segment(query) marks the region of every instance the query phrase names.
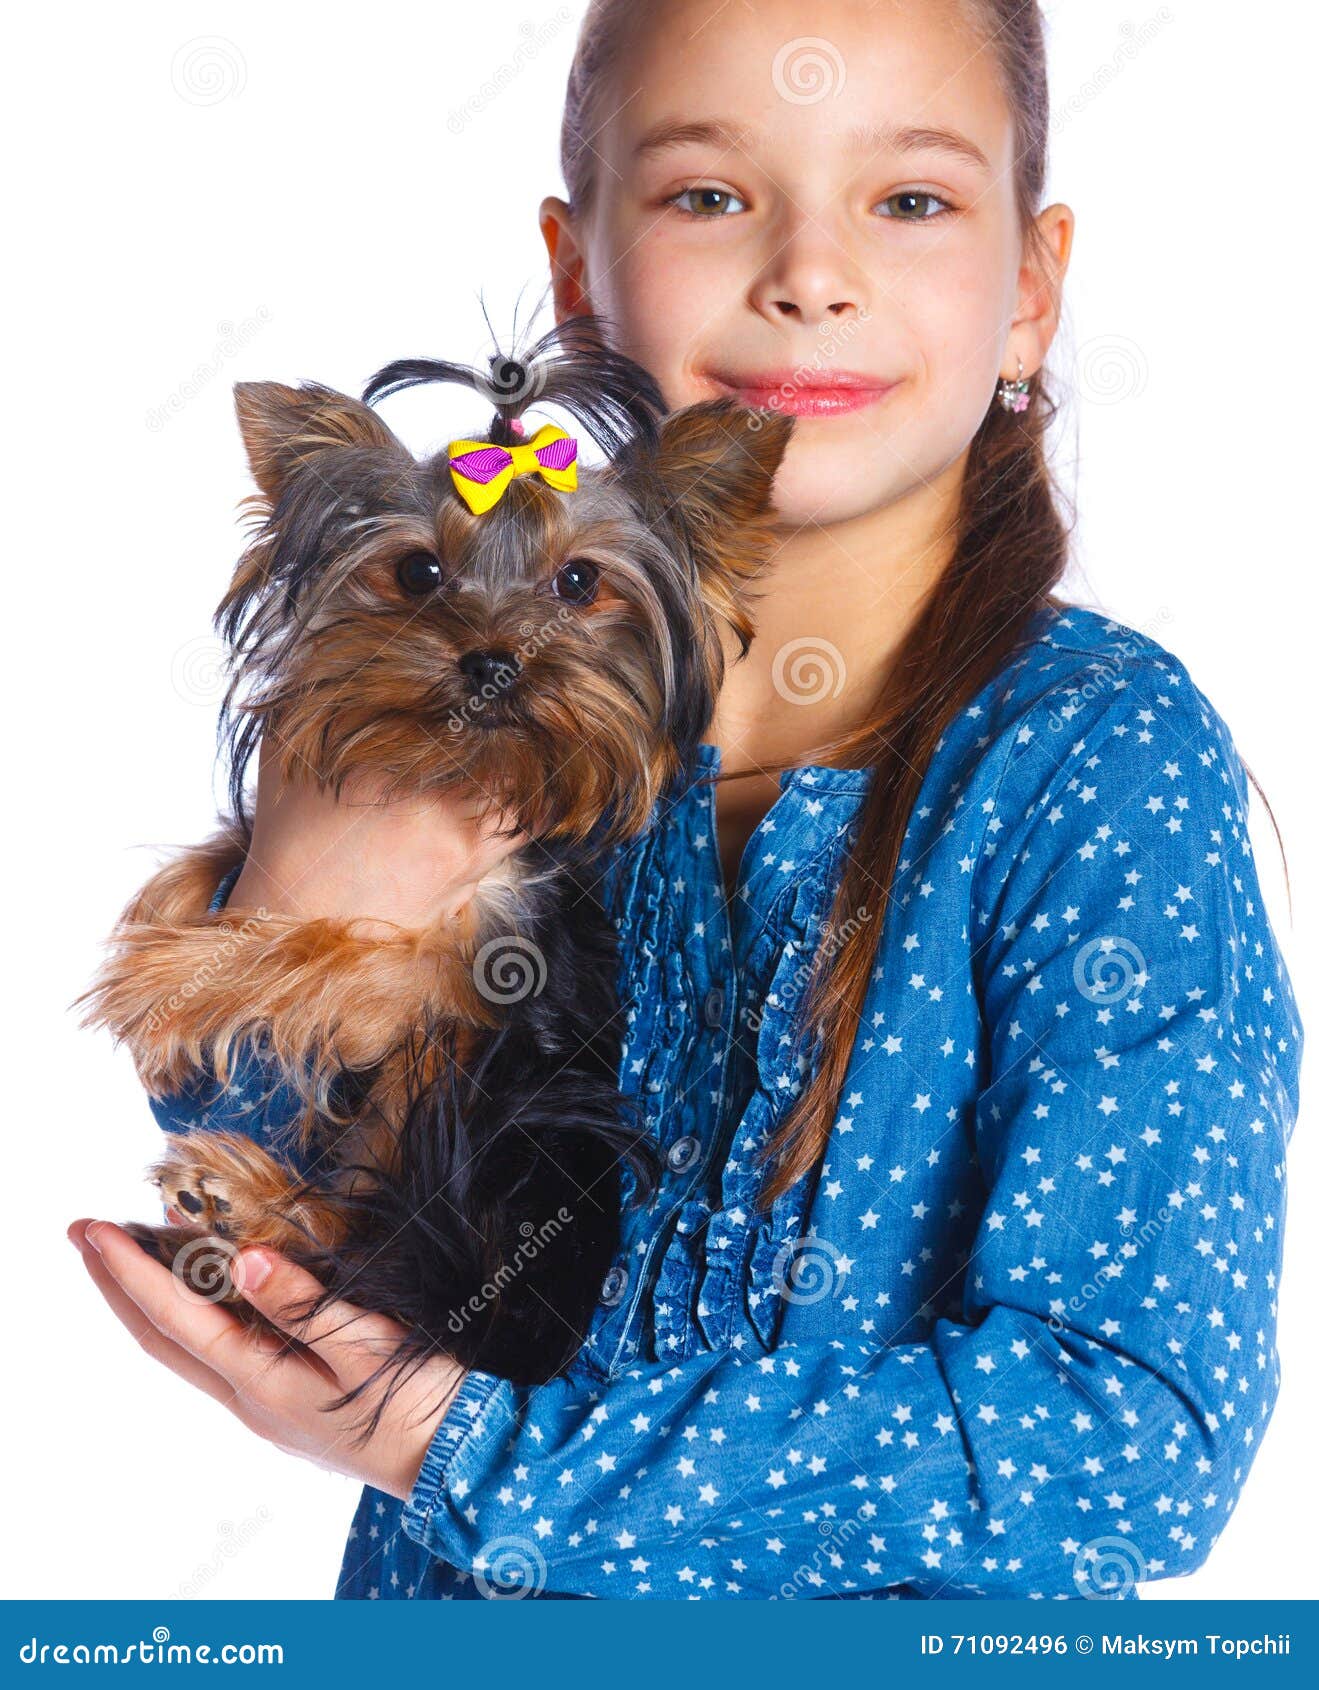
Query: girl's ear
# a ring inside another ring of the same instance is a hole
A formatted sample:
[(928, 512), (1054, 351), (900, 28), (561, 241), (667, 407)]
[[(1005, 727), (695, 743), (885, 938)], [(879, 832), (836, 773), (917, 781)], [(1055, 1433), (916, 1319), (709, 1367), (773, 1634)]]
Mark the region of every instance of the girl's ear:
[(794, 426), (792, 417), (771, 410), (748, 408), (727, 397), (684, 407), (665, 418), (656, 450), (618, 465), (647, 514), (667, 521), (692, 553), (704, 595), (711, 610), (731, 622), (745, 651), (753, 631), (747, 603), (747, 586), (771, 558), (773, 542), (772, 488)]
[(370, 408), (355, 399), (331, 389), (310, 383), (294, 388), (275, 383), (240, 382), (234, 388), (235, 407), (252, 474), (265, 497), (273, 503), (290, 472), (320, 451), (350, 447), (381, 448), (407, 457), (406, 449)]

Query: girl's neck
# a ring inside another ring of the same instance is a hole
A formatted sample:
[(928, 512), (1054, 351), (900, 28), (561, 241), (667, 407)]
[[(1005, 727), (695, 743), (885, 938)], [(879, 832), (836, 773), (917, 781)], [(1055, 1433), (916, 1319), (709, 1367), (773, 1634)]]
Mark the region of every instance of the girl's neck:
[(747, 657), (729, 664), (708, 739), (720, 747), (724, 776), (827, 760), (820, 754), (843, 735), (873, 718), (895, 655), (954, 551), (960, 475), (945, 475), (893, 504), (831, 526), (811, 524), (781, 531), (781, 542), (770, 568), (757, 583), (753, 614), (757, 633)]

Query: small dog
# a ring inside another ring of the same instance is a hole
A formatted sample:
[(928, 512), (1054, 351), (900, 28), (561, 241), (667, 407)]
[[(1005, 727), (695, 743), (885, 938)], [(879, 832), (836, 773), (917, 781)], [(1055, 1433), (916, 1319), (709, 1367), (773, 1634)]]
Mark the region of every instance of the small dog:
[[(236, 410), (255, 483), (257, 527), (215, 617), (232, 655), (220, 729), (230, 757), (229, 809), (212, 838), (170, 860), (130, 902), (111, 937), (83, 1025), (103, 1025), (128, 1046), (153, 1097), (182, 1087), (204, 1063), (225, 1083), (241, 1040), (252, 1040), (302, 1102), (293, 1142), (302, 1171), (237, 1133), (170, 1135), (153, 1175), (179, 1224), (130, 1230), (199, 1290), (254, 1317), (215, 1258), (265, 1243), (306, 1266), (333, 1296), (393, 1317), (410, 1330), (393, 1366), (439, 1351), (523, 1383), (561, 1372), (579, 1348), (617, 1244), (627, 1171), (639, 1198), (652, 1191), (656, 1162), (621, 1105), (615, 932), (591, 889), (591, 864), (608, 845), (634, 837), (707, 730), (724, 671), (723, 626), (744, 655), (752, 636), (752, 583), (772, 549), (771, 487), (792, 430), (791, 418), (720, 399), (668, 413), (653, 377), (606, 345), (598, 318), (576, 317), (547, 332), (524, 358), (492, 360), (492, 373), (442, 361), (402, 361), (378, 372), (359, 401), (318, 385), (238, 384)], [(364, 776), (383, 800), (452, 793), (498, 808), (526, 838), (480, 885), (463, 915), (423, 930), (364, 933), (356, 922), (207, 909), (219, 882), (243, 862), (252, 839), (243, 782), (253, 751), (269, 737), (281, 771), (337, 793)], [(418, 462), (379, 418), (372, 401), (432, 381), (462, 383), (494, 402), (490, 433)], [(606, 462), (578, 471), (575, 439), (549, 424), (528, 440), (518, 415), (533, 402), (557, 404), (592, 434)]]

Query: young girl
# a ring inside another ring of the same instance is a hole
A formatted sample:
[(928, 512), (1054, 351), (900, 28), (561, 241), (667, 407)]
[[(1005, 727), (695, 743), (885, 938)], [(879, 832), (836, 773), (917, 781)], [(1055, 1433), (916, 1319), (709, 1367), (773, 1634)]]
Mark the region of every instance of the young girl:
[[(124, 1233), (104, 1222), (70, 1229), (103, 1293), (153, 1352), (268, 1439), (367, 1480), (339, 1587), (349, 1597), (1066, 1597), (1134, 1594), (1134, 1584), (1199, 1568), (1229, 1518), (1276, 1400), (1275, 1312), (1302, 1029), (1253, 868), (1245, 771), (1226, 727), (1177, 659), (1150, 639), (1056, 597), (1068, 551), (1043, 444), (1052, 409), (1042, 372), (1056, 329), (1074, 222), (1065, 205), (1043, 207), (1048, 104), (1041, 24), (1034, 0), (762, 0), (753, 8), (700, 0), (593, 0), (571, 72), (561, 154), (568, 195), (541, 206), (558, 317), (595, 310), (677, 406), (727, 393), (799, 418), (775, 492), (783, 542), (763, 587), (751, 656), (731, 669), (710, 740), (639, 839), (605, 865), (630, 1024), (621, 1075), (665, 1161), (660, 1196), (630, 1216), (587, 1343), (568, 1376), (532, 1389), (436, 1357), (362, 1450), (324, 1405), (367, 1373), (388, 1325), (338, 1310), (283, 1359), (219, 1307), (185, 1303)], [(486, 871), (496, 850), (447, 812), (341, 811), (312, 791), (272, 790), (262, 772), (254, 843), (229, 904), (425, 921)], [(277, 1109), (202, 1077), (156, 1111), (170, 1128), (276, 1130)], [(308, 1289), (306, 1276), (268, 1251), (247, 1251), (238, 1268), (245, 1294), (271, 1317)]]

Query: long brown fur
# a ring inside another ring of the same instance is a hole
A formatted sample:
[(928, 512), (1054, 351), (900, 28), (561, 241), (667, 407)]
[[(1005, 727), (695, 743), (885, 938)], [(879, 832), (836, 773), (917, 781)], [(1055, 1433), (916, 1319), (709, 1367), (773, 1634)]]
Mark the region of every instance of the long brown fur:
[[(264, 909), (207, 910), (219, 880), (244, 861), (251, 839), (241, 795), (243, 768), (259, 740), (272, 738), (279, 771), (337, 793), (364, 774), (384, 799), (454, 793), (499, 806), (535, 839), (576, 846), (635, 835), (704, 730), (723, 675), (722, 624), (745, 650), (751, 636), (750, 583), (774, 544), (768, 496), (792, 423), (721, 400), (679, 412), (636, 436), (567, 496), (530, 475), (512, 481), (496, 509), (477, 519), (453, 491), (444, 455), (418, 463), (367, 405), (316, 385), (240, 384), (235, 404), (259, 495), (246, 502), (257, 526), (216, 615), (232, 646), (232, 680), (224, 711), (233, 740), (232, 807), (213, 836), (161, 866), (123, 910), (97, 977), (77, 1003), (130, 1049), (146, 1090), (162, 1099), (208, 1068), (227, 1084), (243, 1043), (255, 1040), (302, 1102), (297, 1141), (319, 1157), (315, 1189), (250, 1140), (228, 1133), (169, 1138), (154, 1174), (178, 1224), (135, 1230), (168, 1261), (191, 1251), (201, 1237), (333, 1250), (350, 1224), (340, 1199), (372, 1171), (397, 1171), (397, 1138), (412, 1102), (501, 1025), (502, 1000), (482, 988), (475, 963), (489, 940), (517, 942), (534, 926), (550, 875), (540, 855), (518, 850), (483, 881), (463, 914), (414, 931), (365, 920), (302, 919)], [(417, 553), (435, 561), (444, 583), (428, 598), (410, 597), (398, 564)], [(492, 651), (511, 655), (488, 699), (473, 693), (463, 663)], [(580, 604), (558, 593), (559, 571), (590, 557), (599, 593)], [(366, 1086), (343, 1105), (334, 1082), (347, 1073)], [(592, 381), (590, 363), (564, 379), (563, 395)], [(598, 368), (615, 379), (623, 365), (597, 347)]]

